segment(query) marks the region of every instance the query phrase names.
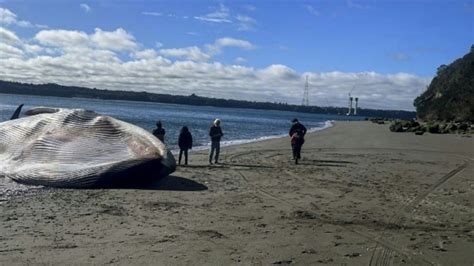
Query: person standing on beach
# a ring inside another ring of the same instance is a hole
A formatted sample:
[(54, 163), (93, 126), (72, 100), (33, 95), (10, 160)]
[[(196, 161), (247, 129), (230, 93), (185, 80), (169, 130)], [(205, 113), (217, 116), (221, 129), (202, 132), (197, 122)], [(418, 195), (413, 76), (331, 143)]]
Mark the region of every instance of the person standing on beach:
[(164, 128), (162, 128), (162, 124), (161, 121), (159, 121), (156, 123), (156, 127), (153, 131), (152, 134), (164, 143), (164, 137), (166, 133)]
[(294, 161), (295, 159), (295, 164), (298, 164), (298, 160), (301, 159), (301, 149), (304, 142), (304, 137), (307, 131), (306, 127), (303, 124), (299, 123), (298, 119), (294, 118), (292, 121), (293, 124), (289, 131), (290, 140), (292, 148), (293, 156)]
[(185, 165), (189, 164), (188, 163), (188, 149), (192, 149), (192, 145), (193, 141), (192, 136), (187, 126), (183, 126), (180, 133), (178, 141), (179, 148), (180, 148), (178, 165), (179, 164), (181, 164), (182, 155), (184, 152)]
[(209, 135), (211, 138), (211, 148), (209, 156), (209, 164), (212, 164), (213, 157), (215, 151), (215, 155), (214, 162), (216, 164), (218, 164), (218, 160), (220, 151), (220, 142), (223, 135), (224, 135), (221, 129), (220, 125), (220, 121), (219, 119), (215, 119), (215, 120), (209, 131)]

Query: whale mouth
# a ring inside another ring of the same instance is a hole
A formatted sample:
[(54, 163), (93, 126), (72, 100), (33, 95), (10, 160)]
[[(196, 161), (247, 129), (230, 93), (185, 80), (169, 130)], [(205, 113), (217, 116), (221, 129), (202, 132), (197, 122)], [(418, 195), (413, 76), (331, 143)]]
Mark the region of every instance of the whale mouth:
[[(90, 188), (129, 188), (146, 186), (158, 181), (162, 177), (167, 176), (175, 171), (175, 167), (167, 166), (167, 162), (163, 160), (151, 160), (147, 162), (140, 162), (140, 163), (130, 167), (116, 171), (113, 170), (99, 177), (97, 182), (92, 185), (85, 187)], [(78, 183), (75, 187), (81, 187)]]

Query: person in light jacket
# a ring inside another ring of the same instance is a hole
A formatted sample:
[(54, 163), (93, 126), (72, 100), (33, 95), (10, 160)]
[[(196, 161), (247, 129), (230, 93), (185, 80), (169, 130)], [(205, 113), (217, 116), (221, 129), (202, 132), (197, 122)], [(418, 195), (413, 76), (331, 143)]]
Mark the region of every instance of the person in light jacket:
[[(209, 135), (211, 139), (211, 148), (209, 156), (209, 164), (212, 164), (213, 160), (214, 160), (215, 165), (219, 163), (218, 158), (219, 160), (220, 146), (220, 142), (223, 135), (224, 135), (220, 126), (221, 121), (219, 119), (215, 119), (215, 120), (209, 131)], [(215, 156), (214, 158), (214, 154), (215, 152)]]

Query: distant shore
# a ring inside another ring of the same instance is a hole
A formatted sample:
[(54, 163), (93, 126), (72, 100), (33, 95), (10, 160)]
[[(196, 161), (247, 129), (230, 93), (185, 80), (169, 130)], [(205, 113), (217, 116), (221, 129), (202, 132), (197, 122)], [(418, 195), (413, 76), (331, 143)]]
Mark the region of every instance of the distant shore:
[(409, 133), (391, 133), (387, 126), (360, 121), (356, 122), (338, 122), (328, 129), (308, 134), (302, 153), (303, 159), (299, 165), (293, 165), (288, 137), (279, 138), (221, 148), (222, 165), (207, 166), (207, 150), (192, 153), (188, 167), (180, 166), (174, 174), (152, 186), (139, 188), (95, 190), (50, 189), (36, 194), (0, 202), (0, 264), (154, 264), (167, 265), (210, 264), (299, 264), (304, 265), (327, 264), (367, 265), (371, 264), (416, 265), (432, 264), (451, 265), (470, 265), (474, 259), (474, 202), (474, 138), (453, 134), (445, 135), (427, 134), (420, 136)]
[[(343, 107), (325, 106), (325, 107), (310, 105), (312, 106), (290, 104), (283, 102), (278, 103), (274, 102), (262, 102), (243, 100), (216, 98), (199, 96), (195, 94), (187, 95), (175, 95), (145, 92), (100, 89), (72, 86), (66, 86), (53, 83), (43, 84), (33, 84), (5, 81), (0, 80), (0, 93), (21, 95), (48, 96), (70, 98), (103, 99), (101, 100), (118, 100), (148, 102), (202, 106), (208, 106), (228, 108), (256, 109), (265, 110), (291, 111), (296, 112), (321, 114), (344, 115), (347, 113), (347, 108)], [(410, 119), (415, 117), (416, 113), (411, 111), (395, 110), (380, 110), (359, 108), (357, 113), (361, 116), (379, 117), (402, 118)]]

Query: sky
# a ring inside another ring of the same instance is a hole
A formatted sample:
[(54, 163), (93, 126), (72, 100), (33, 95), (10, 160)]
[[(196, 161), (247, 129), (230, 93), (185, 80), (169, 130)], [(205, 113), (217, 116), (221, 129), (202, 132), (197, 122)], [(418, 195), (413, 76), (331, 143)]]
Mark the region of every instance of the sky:
[(191, 1), (99, 0), (95, 1), (25, 0), (0, 0), (0, 80), (34, 83), (54, 83), (103, 89), (142, 91), (180, 95), (196, 94), (200, 96), (245, 100), (302, 104), (306, 77), (308, 78), (309, 104), (323, 106), (347, 106), (348, 94), (359, 98), (359, 106), (364, 108), (414, 110), (413, 100), (425, 90), (436, 73), (437, 66), (450, 63), (468, 53), (474, 42), (474, 0), (444, 1), (439, 0), (391, 1), (371, 0), (297, 1)]

